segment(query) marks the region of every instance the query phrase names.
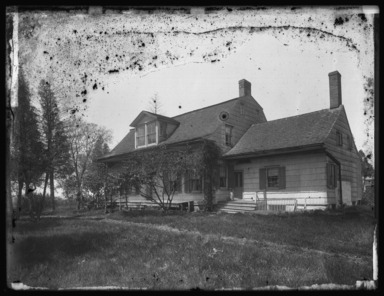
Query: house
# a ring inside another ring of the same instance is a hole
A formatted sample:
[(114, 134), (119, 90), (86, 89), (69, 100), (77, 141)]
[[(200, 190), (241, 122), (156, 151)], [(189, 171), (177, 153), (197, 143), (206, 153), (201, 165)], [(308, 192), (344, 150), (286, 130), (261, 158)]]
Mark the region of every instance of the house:
[[(356, 148), (342, 101), (341, 90), (341, 75), (336, 71), (329, 74), (330, 94), (330, 108), (318, 111), (271, 121), (267, 121), (263, 109), (251, 95), (251, 83), (244, 79), (239, 81), (239, 97), (217, 104), (172, 117), (168, 117), (146, 111), (142, 111), (131, 124), (132, 129), (110, 153), (102, 157), (100, 161), (113, 165), (120, 162), (135, 150), (148, 148), (163, 143), (176, 147), (182, 143), (197, 143), (204, 139), (214, 141), (220, 148), (222, 153), (214, 202), (228, 200), (231, 191), (236, 199), (262, 200), (267, 199), (276, 201), (293, 200), (307, 208), (323, 208), (343, 203), (354, 204), (361, 199), (361, 169), (360, 159)], [(179, 186), (179, 191), (175, 194), (174, 201), (203, 200), (202, 180), (198, 175), (192, 178), (183, 176), (181, 181), (185, 186)]]

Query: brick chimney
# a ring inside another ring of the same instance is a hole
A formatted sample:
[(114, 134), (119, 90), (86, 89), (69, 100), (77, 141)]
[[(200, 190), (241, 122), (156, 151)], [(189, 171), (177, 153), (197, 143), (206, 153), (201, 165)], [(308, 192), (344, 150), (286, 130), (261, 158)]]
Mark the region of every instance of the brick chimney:
[(330, 96), (330, 109), (336, 108), (340, 106), (342, 103), (341, 81), (341, 74), (337, 71), (335, 71), (328, 74), (329, 78)]
[(247, 95), (251, 95), (251, 83), (248, 81), (244, 79), (243, 79), (239, 81), (239, 97), (245, 96)]

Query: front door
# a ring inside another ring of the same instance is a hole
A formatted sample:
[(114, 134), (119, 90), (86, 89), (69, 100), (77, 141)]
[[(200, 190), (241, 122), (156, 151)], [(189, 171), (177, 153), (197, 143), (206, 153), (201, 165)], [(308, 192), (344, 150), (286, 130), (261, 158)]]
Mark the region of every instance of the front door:
[(243, 193), (243, 172), (241, 171), (235, 171), (234, 174), (234, 197), (236, 198), (240, 198), (241, 200)]

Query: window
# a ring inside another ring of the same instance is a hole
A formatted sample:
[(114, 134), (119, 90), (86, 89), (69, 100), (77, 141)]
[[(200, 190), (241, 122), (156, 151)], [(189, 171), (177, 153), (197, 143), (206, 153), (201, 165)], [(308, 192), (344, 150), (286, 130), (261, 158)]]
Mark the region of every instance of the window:
[(231, 141), (232, 135), (232, 128), (234, 127), (227, 125), (225, 127), (225, 143), (227, 146), (231, 146), (232, 145)]
[(181, 192), (181, 176), (177, 174), (173, 173), (170, 173), (165, 175), (164, 180), (166, 184), (168, 193), (175, 192)]
[(154, 144), (158, 143), (157, 142), (157, 141), (156, 121), (150, 123), (146, 123), (137, 127), (136, 128), (136, 148)]
[(269, 168), (271, 169), (267, 169), (267, 187), (270, 188), (278, 188), (279, 186), (279, 172), (278, 168)]
[(145, 144), (145, 125), (143, 125), (136, 128), (136, 142), (137, 147), (140, 146), (144, 146)]
[(219, 171), (220, 180), (219, 183), (220, 187), (226, 187), (226, 179), (227, 181), (226, 174), (226, 167), (224, 166), (220, 166)]
[(327, 187), (331, 189), (337, 188), (336, 187), (336, 165), (332, 163), (327, 163)]
[(259, 171), (259, 187), (261, 190), (272, 189), (274, 190), (279, 189), (283, 189), (286, 187), (285, 172), (285, 167), (272, 167), (268, 168), (260, 168)]
[(151, 144), (156, 143), (156, 122), (152, 122), (152, 123), (147, 124), (147, 141), (148, 145)]
[(185, 181), (185, 191), (186, 193), (195, 192), (201, 192), (202, 190), (202, 181), (200, 175), (196, 172), (190, 172), (185, 175), (186, 180)]
[(340, 131), (336, 130), (336, 142), (338, 146), (342, 146), (343, 145), (342, 138), (342, 133)]
[(352, 150), (352, 141), (350, 136), (348, 134), (347, 136), (347, 141), (348, 149), (351, 150)]

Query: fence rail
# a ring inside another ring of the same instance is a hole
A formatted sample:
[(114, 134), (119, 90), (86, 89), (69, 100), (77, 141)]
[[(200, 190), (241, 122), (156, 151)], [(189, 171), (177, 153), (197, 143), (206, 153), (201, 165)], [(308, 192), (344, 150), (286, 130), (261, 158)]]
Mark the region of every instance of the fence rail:
[(281, 198), (261, 199), (257, 198), (256, 201), (256, 210), (280, 211), (295, 211), (299, 208), (306, 209), (313, 207), (326, 207), (329, 205), (322, 202), (324, 200), (320, 198)]

